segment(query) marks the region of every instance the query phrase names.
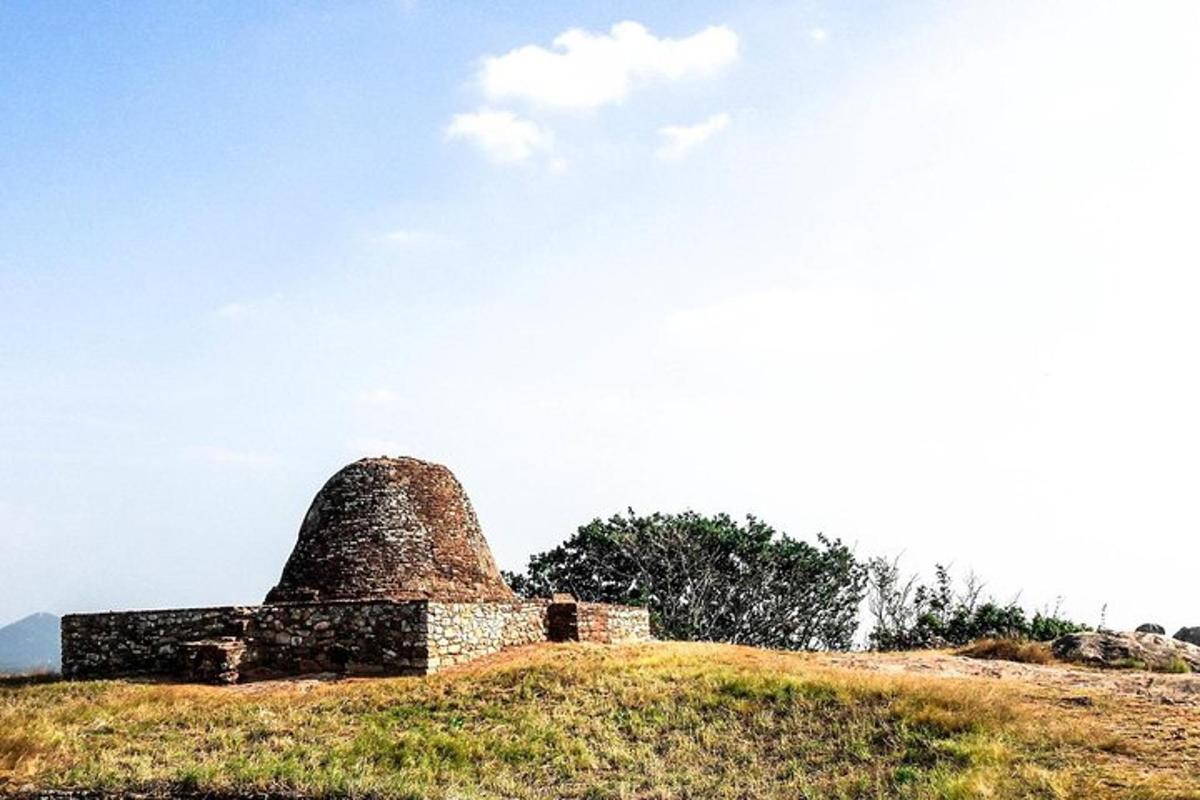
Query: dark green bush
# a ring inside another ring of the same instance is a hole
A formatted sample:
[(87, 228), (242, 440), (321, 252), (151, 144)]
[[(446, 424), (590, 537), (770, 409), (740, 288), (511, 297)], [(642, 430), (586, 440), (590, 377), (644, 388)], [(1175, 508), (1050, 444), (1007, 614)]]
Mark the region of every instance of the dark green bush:
[(630, 509), (626, 515), (594, 520), (557, 548), (531, 557), (525, 574), (507, 576), (515, 591), (527, 597), (546, 597), (555, 592), (568, 592), (581, 600), (645, 605), (650, 611), (655, 634), (669, 639), (722, 641), (783, 649), (848, 649), (856, 632), (867, 569), (842, 542), (818, 536), (815, 544), (795, 540), (750, 515), (742, 524), (723, 514), (709, 517), (692, 512), (638, 516)]

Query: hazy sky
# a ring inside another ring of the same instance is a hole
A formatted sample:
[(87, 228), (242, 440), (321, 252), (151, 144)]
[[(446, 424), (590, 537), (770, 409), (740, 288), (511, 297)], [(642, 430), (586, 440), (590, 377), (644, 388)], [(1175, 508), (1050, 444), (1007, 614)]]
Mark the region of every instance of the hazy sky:
[(1064, 611), (1094, 623), (1107, 602), (1109, 624), (1200, 624), (1196, 584), (1200, 550), (1200, 3), (1171, 3), (427, 3), (0, 3), (0, 624), (30, 612), (257, 602), (277, 578), (312, 494), (341, 465), (361, 455), (407, 454), (446, 463), (463, 479), (502, 567), (517, 568), (591, 518), (625, 509), (752, 512), (795, 536), (840, 536), (864, 555), (902, 553), (912, 569), (940, 560), (980, 571), (996, 594), (1038, 607), (1064, 595)]

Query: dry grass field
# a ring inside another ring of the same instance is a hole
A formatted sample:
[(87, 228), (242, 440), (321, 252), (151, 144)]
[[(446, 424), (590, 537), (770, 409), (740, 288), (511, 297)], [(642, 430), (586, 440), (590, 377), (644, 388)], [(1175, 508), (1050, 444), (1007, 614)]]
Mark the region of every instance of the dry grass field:
[(1120, 676), (1055, 666), (976, 661), (946, 654), (883, 656), (786, 654), (725, 645), (659, 643), (634, 646), (550, 645), (520, 649), (430, 678), (267, 682), (227, 688), (126, 682), (6, 682), (0, 686), (0, 792), (82, 787), (120, 792), (228, 794), (259, 792), (398, 798), (1082, 798), (1200, 798), (1200, 692), (1189, 689), (1196, 676)]

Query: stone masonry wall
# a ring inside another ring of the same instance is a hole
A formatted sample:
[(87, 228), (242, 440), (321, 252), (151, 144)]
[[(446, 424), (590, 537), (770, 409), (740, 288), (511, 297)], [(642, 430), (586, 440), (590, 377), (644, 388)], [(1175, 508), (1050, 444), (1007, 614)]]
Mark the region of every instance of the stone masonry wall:
[(538, 642), (575, 640), (608, 643), (647, 641), (651, 639), (647, 609), (595, 603), (553, 602), (540, 600), (514, 603), (430, 603), (428, 622), (428, 668), (430, 672), (469, 661), (505, 648)]
[[(68, 615), (62, 620), (63, 672), (67, 678), (99, 678), (153, 676), (190, 678), (188, 660), (195, 660), (196, 642), (244, 643), (236, 670), (241, 676), (258, 677), (334, 672), (355, 675), (426, 674), (510, 647), (556, 639), (611, 643), (647, 640), (651, 637), (646, 609), (590, 603), (553, 603), (546, 601), (458, 603), (374, 600)], [(551, 636), (551, 616), (555, 614), (557, 636)]]
[(61, 618), (63, 676), (70, 678), (100, 678), (173, 674), (177, 669), (180, 643), (194, 640), (243, 635), (249, 625), (253, 609), (245, 607), (206, 608), (68, 615)]
[(425, 602), (366, 601), (362, 602), (165, 610), (69, 615), (62, 620), (63, 672), (67, 678), (98, 678), (152, 676), (185, 676), (180, 646), (192, 641), (233, 637), (247, 643), (240, 670), (245, 674), (265, 676), (323, 672), (342, 672), (352, 674), (423, 674), (425, 670)]
[(323, 672), (334, 672), (355, 675), (382, 674), (424, 674), (426, 670), (426, 604), (422, 602), (396, 602), (380, 601), (260, 606), (252, 609), (252, 620), (246, 634), (247, 649), (241, 672), (250, 675), (288, 675)]
[(547, 641), (546, 600), (509, 603), (428, 603), (428, 667), (430, 672), (496, 652), (503, 648)]

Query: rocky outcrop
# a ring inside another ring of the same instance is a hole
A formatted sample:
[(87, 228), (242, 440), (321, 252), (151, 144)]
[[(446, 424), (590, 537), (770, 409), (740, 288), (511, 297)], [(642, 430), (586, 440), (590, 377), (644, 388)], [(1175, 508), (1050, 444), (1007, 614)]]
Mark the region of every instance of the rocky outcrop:
[(1052, 653), (1061, 660), (1101, 667), (1118, 668), (1135, 668), (1174, 672), (1187, 671), (1200, 672), (1200, 647), (1154, 633), (1085, 632), (1065, 635), (1052, 643)]
[(1200, 627), (1183, 627), (1174, 635), (1174, 639), (1194, 645), (1200, 646)]
[(1166, 631), (1164, 627), (1160, 625), (1152, 623), (1145, 623), (1136, 627), (1135, 632), (1146, 633), (1151, 633), (1161, 635), (1165, 635)]
[(516, 601), (516, 597), (501, 577), (464, 489), (448, 468), (412, 458), (364, 458), (338, 471), (316, 495), (303, 521), (297, 542), (278, 583), (267, 596), (266, 603), (305, 602), (358, 599), (431, 600), (446, 602)]

